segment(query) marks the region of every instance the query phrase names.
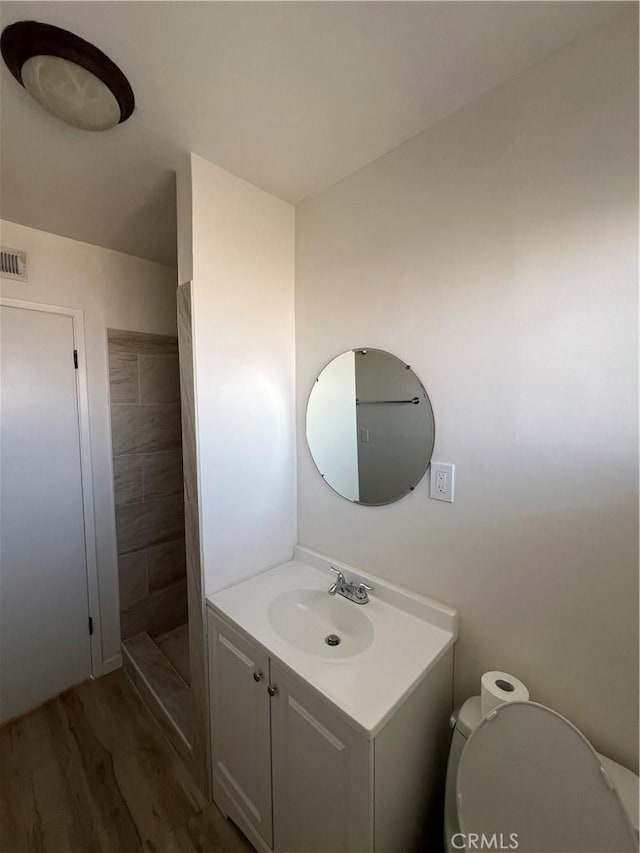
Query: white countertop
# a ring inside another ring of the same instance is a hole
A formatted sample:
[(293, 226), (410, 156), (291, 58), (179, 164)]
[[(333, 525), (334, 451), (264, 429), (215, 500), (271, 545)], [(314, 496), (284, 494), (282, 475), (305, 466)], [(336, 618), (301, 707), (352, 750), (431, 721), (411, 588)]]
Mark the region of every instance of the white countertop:
[[(453, 644), (457, 636), (457, 616), (456, 611), (382, 580), (298, 546), (294, 559), (208, 597), (207, 604), (214, 611), (233, 623), (333, 704), (349, 722), (370, 738), (375, 737), (403, 700)], [(341, 569), (349, 580), (355, 577), (376, 587), (367, 604), (361, 605), (343, 599), (345, 605), (363, 611), (373, 624), (374, 638), (369, 647), (355, 656), (342, 659), (332, 659), (329, 646), (319, 654), (305, 652), (283, 640), (271, 624), (268, 613), (270, 603), (284, 592), (294, 589), (327, 591), (334, 578), (328, 565)]]

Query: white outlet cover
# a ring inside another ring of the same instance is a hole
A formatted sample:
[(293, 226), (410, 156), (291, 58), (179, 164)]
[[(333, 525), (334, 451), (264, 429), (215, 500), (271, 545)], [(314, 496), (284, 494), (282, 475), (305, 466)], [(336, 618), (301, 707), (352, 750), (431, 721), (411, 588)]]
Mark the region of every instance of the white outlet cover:
[(451, 463), (441, 463), (432, 461), (430, 465), (430, 497), (433, 499), (452, 503), (454, 499), (455, 471), (455, 465)]

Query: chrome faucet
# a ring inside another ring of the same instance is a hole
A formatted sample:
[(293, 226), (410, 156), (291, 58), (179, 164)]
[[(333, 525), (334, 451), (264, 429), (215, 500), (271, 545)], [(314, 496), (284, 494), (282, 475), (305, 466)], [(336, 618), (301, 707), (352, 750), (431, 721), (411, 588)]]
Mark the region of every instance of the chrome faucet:
[(367, 604), (369, 600), (368, 592), (372, 591), (375, 588), (362, 582), (358, 583), (347, 581), (342, 571), (330, 566), (331, 571), (337, 575), (335, 582), (331, 584), (327, 594), (332, 595), (338, 594), (357, 604)]

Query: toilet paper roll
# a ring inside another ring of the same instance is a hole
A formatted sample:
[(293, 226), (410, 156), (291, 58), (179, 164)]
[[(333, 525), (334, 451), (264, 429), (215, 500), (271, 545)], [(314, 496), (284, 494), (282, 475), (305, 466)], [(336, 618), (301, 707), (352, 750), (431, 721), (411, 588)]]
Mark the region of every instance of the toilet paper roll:
[(481, 681), (481, 712), (483, 716), (500, 704), (516, 701), (527, 701), (529, 697), (529, 691), (522, 681), (507, 673), (498, 671), (491, 671), (483, 674)]

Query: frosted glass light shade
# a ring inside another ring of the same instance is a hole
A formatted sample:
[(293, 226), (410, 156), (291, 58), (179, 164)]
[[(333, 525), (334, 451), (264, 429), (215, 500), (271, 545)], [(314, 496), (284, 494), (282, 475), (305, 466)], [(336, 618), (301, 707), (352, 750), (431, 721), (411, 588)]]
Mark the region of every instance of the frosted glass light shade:
[(26, 60), (22, 66), (21, 74), (23, 86), (41, 106), (66, 123), (78, 128), (93, 131), (102, 131), (113, 127), (121, 121), (120, 107), (116, 98), (108, 87), (96, 76), (81, 66), (69, 60), (55, 56), (37, 55)]

